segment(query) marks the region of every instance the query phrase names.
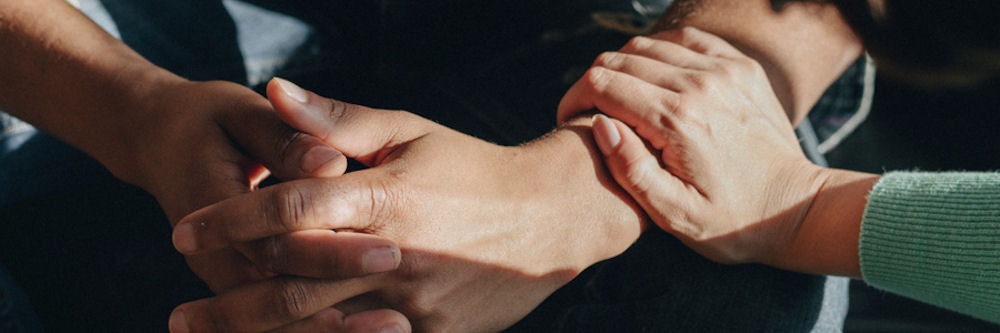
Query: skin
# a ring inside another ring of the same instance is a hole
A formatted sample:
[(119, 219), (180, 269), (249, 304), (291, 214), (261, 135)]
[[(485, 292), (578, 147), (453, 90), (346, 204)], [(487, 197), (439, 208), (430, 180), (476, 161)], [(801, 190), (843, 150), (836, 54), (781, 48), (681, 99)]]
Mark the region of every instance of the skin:
[[(284, 120), (367, 165), (371, 168), (334, 178), (288, 182), (213, 205), (184, 218), (175, 230), (174, 241), (180, 251), (191, 254), (255, 239), (283, 238), (318, 229), (371, 233), (395, 240), (404, 252), (399, 271), (361, 279), (341, 280), (284, 279), (264, 281), (251, 287), (179, 306), (170, 320), (176, 332), (237, 331), (266, 331), (339, 303), (344, 307), (366, 309), (373, 304), (384, 304), (405, 314), (417, 331), (494, 331), (508, 327), (591, 264), (620, 254), (637, 238), (643, 226), (641, 213), (626, 200), (597, 162), (589, 131), (571, 124), (537, 141), (519, 147), (504, 147), (478, 140), (405, 112), (372, 109), (328, 99), (301, 90), (290, 83), (275, 80), (268, 87), (269, 98)], [(298, 288), (305, 288), (298, 296), (275, 302), (264, 301)], [(265, 210), (259, 214), (245, 215), (247, 209)], [(586, 206), (580, 202), (604, 203)], [(261, 301), (238, 303), (247, 299)]]
[[(329, 307), (338, 303), (340, 322), (372, 322), (347, 320), (387, 304), (408, 314), (416, 329), (467, 330), (505, 328), (586, 266), (618, 254), (631, 244), (643, 227), (644, 217), (606, 173), (591, 139), (588, 118), (576, 119), (552, 134), (521, 147), (499, 147), (468, 138), (411, 116), (388, 116), (378, 111), (366, 135), (402, 132), (395, 142), (376, 135), (365, 149), (344, 152), (371, 163), (372, 171), (323, 180), (290, 182), (271, 190), (254, 192), (207, 208), (186, 219), (190, 230), (221, 232), (201, 225), (237, 226), (218, 207), (225, 205), (261, 207), (250, 212), (276, 212), (276, 207), (295, 207), (300, 219), (325, 215), (312, 202), (336, 202), (337, 198), (362, 198), (384, 187), (403, 194), (373, 207), (370, 200), (354, 213), (383, 217), (375, 228), (367, 224), (326, 225), (300, 221), (307, 225), (392, 236), (397, 243), (405, 245), (401, 272), (338, 280), (325, 280), (286, 276), (260, 280), (275, 273), (349, 276), (370, 273), (310, 270), (325, 254), (301, 250), (314, 241), (337, 245), (336, 238), (365, 236), (347, 232), (302, 234), (274, 231), (273, 223), (301, 222), (297, 219), (269, 219), (240, 227), (257, 239), (205, 236), (205, 249), (183, 247), (198, 236), (175, 235), (175, 243), (189, 255), (191, 265), (221, 296), (180, 306), (171, 319), (171, 330), (220, 331), (302, 330), (329, 318)], [(275, 122), (265, 102), (230, 84), (188, 82), (147, 63), (60, 1), (10, 1), (2, 4), (3, 44), (29, 47), (3, 47), (4, 56), (29, 66), (3, 69), (20, 84), (2, 86), (3, 108), (93, 155), (120, 178), (153, 193), (173, 220), (195, 209), (251, 190), (263, 174), (257, 160), (284, 179), (340, 174), (342, 157), (327, 153), (305, 158), (323, 142), (341, 150), (352, 148), (349, 140), (296, 121), (296, 115), (309, 114), (282, 102), (281, 93), (270, 96), (280, 115), (293, 126), (314, 136), (302, 135)], [(703, 11), (692, 24), (709, 24), (746, 7), (725, 6)], [(173, 131), (155, 129), (199, 123), (188, 138), (177, 138)], [(805, 95), (789, 94), (781, 103), (795, 106)], [(722, 32), (745, 30), (745, 26), (711, 25)], [(384, 240), (369, 238), (380, 252), (392, 245)], [(289, 166), (310, 164), (305, 160), (318, 161), (319, 169)], [(748, 48), (774, 41), (758, 39), (748, 41)], [(792, 70), (769, 71), (768, 76), (783, 77)], [(114, 128), (108, 133), (91, 133), (97, 126)], [(372, 267), (354, 256), (354, 268)], [(336, 128), (353, 134), (355, 128), (339, 123)], [(52, 99), (45, 91), (68, 91)], [(282, 267), (276, 258), (297, 260)], [(493, 289), (480, 286), (491, 277)], [(410, 329), (404, 321), (390, 327)], [(481, 225), (469, 225), (470, 221), (494, 221)], [(470, 196), (451, 198), (450, 193), (464, 193)], [(475, 206), (459, 204), (471, 197)], [(282, 326), (304, 318), (307, 323)], [(498, 298), (510, 306), (496, 307)], [(191, 101), (207, 101), (205, 105), (191, 105)], [(352, 253), (346, 249), (324, 253)], [(780, 55), (761, 51), (760, 56)], [(572, 238), (550, 236), (572, 234)], [(193, 180), (177, 185), (176, 180)]]
[(761, 263), (802, 272), (859, 277), (858, 238), (865, 195), (879, 178), (874, 175), (822, 168), (809, 162), (800, 150), (792, 128), (770, 86), (761, 65), (718, 37), (691, 27), (658, 35), (663, 40), (643, 39), (636, 43), (647, 47), (621, 49), (621, 62), (598, 61), (595, 65), (606, 79), (599, 87), (582, 80), (566, 96), (583, 99), (576, 102), (595, 106), (618, 121), (602, 116), (593, 117), (595, 138), (613, 176), (639, 203), (655, 223), (707, 258), (724, 263)]
[[(0, 56), (13, 66), (0, 66), (0, 106), (7, 112), (80, 149), (99, 161), (121, 180), (139, 186), (155, 196), (172, 224), (196, 209), (236, 195), (250, 192), (270, 172), (283, 179), (340, 175), (346, 167), (346, 158), (316, 138), (299, 132), (284, 124), (263, 97), (240, 85), (224, 82), (194, 82), (186, 80), (153, 65), (102, 30), (64, 0), (12, 0), (0, 3)], [(215, 291), (220, 292), (266, 278), (275, 273), (295, 273), (280, 266), (258, 267), (233, 247), (187, 257), (192, 269)], [(399, 253), (392, 241), (369, 236), (332, 244), (342, 250), (301, 258), (303, 262), (342, 262), (341, 268), (301, 272), (305, 275), (344, 277), (369, 274), (360, 254), (370, 250)], [(394, 269), (399, 259), (390, 255), (379, 265), (367, 265), (380, 270)], [(267, 245), (244, 244), (239, 247), (245, 253), (252, 253), (250, 249)]]
[[(520, 147), (500, 147), (461, 135), (409, 114), (354, 106), (307, 93), (299, 93), (291, 84), (274, 82), (269, 87), (269, 97), (284, 121), (369, 165), (370, 169), (332, 179), (291, 182), (214, 205), (185, 218), (175, 231), (174, 242), (181, 252), (192, 253), (252, 240), (288, 237), (306, 229), (333, 229), (342, 232), (368, 232), (398, 241), (404, 258), (398, 271), (357, 280), (297, 281), (264, 282), (252, 288), (182, 305), (173, 314), (174, 332), (263, 331), (306, 317), (334, 304), (365, 309), (375, 303), (402, 311), (418, 331), (472, 331), (504, 329), (523, 316), (549, 294), (591, 264), (620, 253), (638, 237), (644, 217), (609, 179), (589, 136), (591, 120), (566, 116), (563, 128)], [(707, 1), (679, 21), (704, 26), (722, 35), (744, 39), (741, 47), (764, 59), (760, 77), (783, 83), (790, 90), (778, 97), (776, 105), (786, 106), (792, 116), (800, 118), (821, 93), (795, 87), (826, 87), (861, 51), (849, 29), (839, 23), (837, 13), (826, 7), (804, 7), (775, 15), (766, 1)], [(779, 65), (802, 53), (782, 51), (793, 49), (816, 52), (806, 61), (823, 64), (825, 70), (805, 75), (804, 67)], [(726, 23), (736, 13), (774, 33), (749, 33), (745, 26)], [(806, 42), (828, 37), (844, 42), (841, 47)], [(601, 84), (602, 76), (592, 70), (581, 81)], [(266, 207), (258, 216), (240, 214), (251, 207)], [(560, 109), (587, 110), (597, 105), (585, 103)], [(299, 288), (299, 297), (272, 297)], [(238, 299), (272, 300), (237, 304)], [(803, 23), (808, 29), (788, 29)], [(280, 216), (268, 221), (259, 216)], [(641, 50), (642, 42), (629, 45)]]

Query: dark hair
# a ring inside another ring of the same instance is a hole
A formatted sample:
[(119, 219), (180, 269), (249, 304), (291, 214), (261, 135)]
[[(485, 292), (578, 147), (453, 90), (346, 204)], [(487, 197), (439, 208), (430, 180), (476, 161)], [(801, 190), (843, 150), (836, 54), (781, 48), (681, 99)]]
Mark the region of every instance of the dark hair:
[(1000, 1), (994, 0), (834, 0), (846, 21), (850, 24), (880, 67), (888, 74), (927, 85), (958, 85), (969, 84), (1000, 75)]

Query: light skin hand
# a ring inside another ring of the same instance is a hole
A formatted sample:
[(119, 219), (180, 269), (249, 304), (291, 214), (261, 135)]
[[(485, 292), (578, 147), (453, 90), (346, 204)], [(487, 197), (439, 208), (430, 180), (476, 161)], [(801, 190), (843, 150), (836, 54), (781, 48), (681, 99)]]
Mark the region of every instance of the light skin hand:
[[(872, 179), (863, 175), (823, 169), (808, 162), (798, 146), (791, 126), (760, 65), (718, 37), (693, 28), (685, 28), (635, 40), (619, 52), (602, 56), (591, 70), (592, 74), (574, 85), (561, 104), (560, 114), (596, 108), (621, 121), (599, 116), (594, 118), (595, 138), (615, 179), (633, 196), (660, 227), (674, 234), (694, 250), (713, 260), (726, 263), (758, 262), (813, 273), (855, 275), (856, 257), (852, 262), (850, 247), (856, 248), (857, 229), (853, 229), (854, 245), (850, 243), (851, 223), (822, 227), (807, 217), (817, 214), (817, 206), (825, 210), (833, 207), (822, 192), (852, 184), (871, 185)], [(839, 237), (819, 238), (823, 232)]]
[[(190, 331), (263, 331), (307, 316), (336, 304), (347, 312), (385, 306), (402, 311), (419, 331), (497, 331), (514, 323), (587, 266), (620, 253), (637, 238), (641, 227), (637, 211), (620, 200), (594, 172), (600, 172), (589, 155), (567, 166), (558, 162), (567, 157), (555, 148), (570, 144), (585, 148), (581, 129), (568, 128), (522, 147), (502, 147), (483, 142), (405, 112), (377, 110), (330, 100), (304, 91), (288, 83), (272, 82), (268, 90), (271, 101), (287, 123), (322, 140), (372, 168), (333, 178), (301, 180), (281, 184), (210, 206), (184, 218), (180, 223), (194, 228), (176, 228), (175, 243), (183, 253), (198, 253), (247, 241), (319, 229), (370, 233), (396, 241), (403, 253), (399, 270), (366, 278), (336, 281), (282, 279), (261, 284), (279, 284), (282, 288), (255, 286), (180, 306), (174, 313), (183, 313)], [(299, 285), (300, 297), (273, 300), (289, 285)], [(595, 200), (618, 203), (619, 210), (581, 204)], [(271, 300), (233, 303), (236, 299)]]
[(797, 124), (803, 119), (825, 90), (862, 52), (861, 44), (833, 4), (807, 1), (787, 3), (780, 12), (775, 12), (769, 0), (675, 0), (674, 5), (670, 7), (654, 28), (654, 32), (687, 26), (696, 27), (731, 42), (737, 49), (759, 62), (765, 70), (778, 98), (792, 123)]
[[(810, 185), (819, 169), (808, 162), (797, 145), (792, 128), (770, 86), (762, 68), (754, 61), (717, 37), (692, 27), (634, 39), (619, 52), (603, 55), (586, 76), (570, 89), (560, 107), (561, 114), (596, 108), (635, 127), (635, 133), (647, 140), (660, 158), (656, 158), (627, 126), (602, 117), (595, 118), (595, 137), (616, 180), (633, 196), (660, 227), (676, 235), (696, 251), (716, 261), (736, 263), (762, 260), (775, 251), (768, 246), (780, 246), (791, 241), (797, 224), (806, 212), (815, 188)], [(802, 192), (785, 192), (778, 196), (766, 195), (770, 187), (800, 189)], [(741, 163), (755, 158), (775, 162), (761, 165)], [(774, 201), (794, 203), (790, 205), (772, 205)], [(747, 193), (747, 189), (762, 189), (761, 193)], [(781, 175), (803, 174), (802, 179)]]

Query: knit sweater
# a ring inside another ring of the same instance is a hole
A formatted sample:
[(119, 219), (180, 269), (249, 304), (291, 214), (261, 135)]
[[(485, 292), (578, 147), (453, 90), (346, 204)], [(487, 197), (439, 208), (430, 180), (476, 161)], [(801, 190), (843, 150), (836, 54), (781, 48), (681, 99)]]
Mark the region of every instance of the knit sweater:
[(868, 283), (878, 288), (1000, 324), (1000, 173), (978, 173), (971, 172), (935, 173), (895, 172), (882, 177), (871, 192), (862, 223), (860, 239), (860, 256), (862, 275)]

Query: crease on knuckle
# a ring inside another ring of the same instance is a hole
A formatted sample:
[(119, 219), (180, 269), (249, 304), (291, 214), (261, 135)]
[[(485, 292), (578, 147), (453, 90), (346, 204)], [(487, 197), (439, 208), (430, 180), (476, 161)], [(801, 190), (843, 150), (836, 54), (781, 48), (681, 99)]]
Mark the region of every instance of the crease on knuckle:
[(300, 319), (304, 316), (309, 309), (309, 305), (311, 297), (307, 288), (300, 283), (293, 281), (286, 280), (277, 285), (271, 294), (273, 298), (272, 302), (265, 304), (272, 304), (276, 306), (276, 319), (282, 322), (288, 322)]
[(650, 38), (643, 36), (636, 36), (629, 40), (623, 48), (623, 50), (633, 51), (641, 51), (646, 50), (650, 48), (654, 42), (654, 40)]
[(327, 115), (332, 124), (336, 125), (338, 121), (351, 114), (354, 113), (357, 106), (355, 105), (337, 100), (331, 100), (331, 104), (329, 109)]
[(383, 222), (393, 220), (395, 216), (395, 211), (393, 207), (396, 207), (395, 203), (401, 196), (395, 194), (400, 183), (400, 179), (404, 177), (405, 171), (401, 170), (396, 170), (387, 174), (387, 177), (383, 177), (378, 180), (373, 182), (368, 188), (367, 201), (368, 206), (366, 211), (370, 212), (369, 219), (367, 224), (368, 228), (367, 232), (383, 232), (383, 229), (391, 225)]
[(426, 318), (433, 315), (436, 301), (437, 300), (426, 292), (418, 292), (415, 294), (410, 296), (403, 300), (401, 307), (404, 313), (406, 313), (408, 317), (419, 318)]
[(659, 124), (661, 128), (674, 128), (676, 119), (684, 119), (690, 112), (689, 108), (691, 104), (688, 100), (690, 98), (685, 94), (679, 94), (672, 98), (661, 98), (660, 102), (661, 108), (663, 108), (664, 112), (659, 113), (657, 118), (651, 120), (655, 121), (649, 123)]
[(278, 221), (277, 228), (284, 232), (289, 232), (299, 230), (305, 218), (307, 218), (306, 205), (307, 200), (306, 195), (303, 190), (296, 186), (288, 186), (274, 192), (272, 199), (275, 207), (277, 207), (277, 216), (273, 217), (272, 221)]
[(609, 68), (617, 68), (621, 67), (624, 61), (625, 55), (617, 52), (609, 51), (605, 51), (600, 54), (595, 61), (594, 66), (604, 67)]
[(689, 82), (692, 87), (698, 91), (702, 92), (707, 91), (714, 89), (716, 79), (712, 75), (699, 71), (694, 71), (692, 72), (688, 72), (684, 74), (685, 79)]
[(638, 156), (633, 156), (624, 161), (626, 171), (625, 175), (626, 181), (626, 186), (632, 190), (634, 196), (638, 197), (649, 198), (652, 190), (650, 187), (651, 182), (647, 179), (650, 177), (650, 173), (642, 158)]
[(284, 128), (282, 135), (275, 136), (273, 150), (276, 154), (277, 162), (281, 165), (285, 165), (289, 162), (289, 159), (292, 155), (292, 151), (296, 145), (297, 142), (301, 141), (304, 137), (305, 133), (288, 128)]
[(604, 95), (611, 79), (610, 76), (610, 71), (606, 69), (598, 67), (592, 67), (585, 73), (582, 79), (590, 93), (597, 95)]
[(735, 61), (725, 61), (716, 67), (717, 76), (721, 79), (727, 82), (735, 82), (740, 75), (740, 73), (744, 71), (745, 67), (741, 64)]

